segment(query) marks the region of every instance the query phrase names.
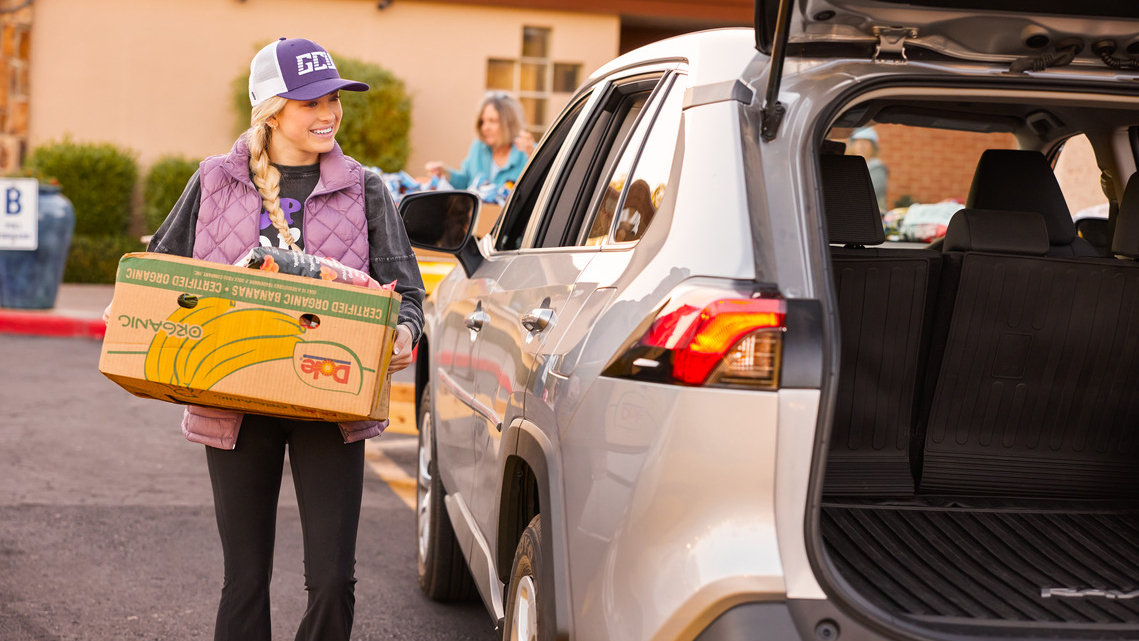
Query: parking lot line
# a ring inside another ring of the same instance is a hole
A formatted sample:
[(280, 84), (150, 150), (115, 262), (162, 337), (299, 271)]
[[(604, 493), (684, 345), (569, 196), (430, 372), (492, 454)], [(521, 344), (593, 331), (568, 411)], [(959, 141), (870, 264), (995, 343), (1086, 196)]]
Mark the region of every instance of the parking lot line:
[[(369, 445), (366, 449), (365, 457), (367, 465), (384, 481), (388, 484), (395, 493), (410, 509), (414, 510), (416, 505), (416, 480), (408, 474), (385, 453), (382, 445), (378, 442), (373, 446)], [(398, 442), (392, 445), (403, 445)]]

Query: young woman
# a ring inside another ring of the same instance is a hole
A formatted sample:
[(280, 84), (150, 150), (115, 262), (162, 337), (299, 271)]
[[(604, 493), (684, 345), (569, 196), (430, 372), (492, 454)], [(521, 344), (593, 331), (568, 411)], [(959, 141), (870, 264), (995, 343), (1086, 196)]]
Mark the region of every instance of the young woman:
[(459, 169), (449, 169), (440, 161), (427, 162), (425, 169), (429, 174), (447, 179), (457, 189), (476, 188), (483, 183), (489, 182), (501, 187), (510, 182), (516, 182), (534, 147), (534, 139), (526, 129), (521, 104), (504, 92), (488, 92), (482, 101), (476, 123), (476, 131), (479, 137), (472, 144)]
[[(226, 154), (205, 159), (151, 242), (148, 250), (231, 264), (259, 245), (289, 248), (335, 259), (348, 266), (367, 271), (379, 282), (394, 282), (402, 297), (391, 372), (407, 367), (422, 327), (423, 286), (415, 258), (389, 192), (379, 176), (343, 154), (335, 139), (342, 116), (339, 91), (367, 91), (368, 85), (340, 78), (330, 55), (316, 43), (302, 39), (282, 39), (263, 48), (252, 61), (249, 88), (252, 107), (251, 126)], [(271, 636), (269, 593), (277, 506), (286, 447), (289, 455), (303, 529), (305, 580), (309, 603), (296, 636), (298, 640), (348, 639), (353, 622), (355, 549), (361, 505), (364, 464), (363, 439), (378, 435), (386, 424), (367, 422), (334, 424), (237, 413), (190, 406), (184, 416), (183, 431), (189, 440), (205, 445), (224, 557), (224, 582), (216, 621), (215, 640), (269, 640)]]

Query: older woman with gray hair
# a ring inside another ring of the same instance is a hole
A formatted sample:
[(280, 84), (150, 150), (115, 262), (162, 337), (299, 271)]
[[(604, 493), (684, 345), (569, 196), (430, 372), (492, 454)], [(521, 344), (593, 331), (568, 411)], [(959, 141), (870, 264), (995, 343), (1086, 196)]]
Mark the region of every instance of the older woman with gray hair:
[(452, 186), (461, 189), (478, 187), (483, 183), (492, 183), (500, 187), (516, 182), (534, 147), (534, 139), (526, 129), (522, 108), (518, 101), (506, 93), (496, 91), (486, 93), (480, 106), (476, 123), (477, 138), (471, 145), (467, 155), (459, 168), (447, 168), (441, 161), (426, 162), (425, 170), (431, 175), (448, 180)]

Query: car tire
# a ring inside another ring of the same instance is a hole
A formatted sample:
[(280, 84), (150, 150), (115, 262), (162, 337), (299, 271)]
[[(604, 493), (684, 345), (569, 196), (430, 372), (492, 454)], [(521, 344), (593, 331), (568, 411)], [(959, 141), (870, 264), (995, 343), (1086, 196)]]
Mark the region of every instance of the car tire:
[(516, 550), (506, 597), (503, 641), (553, 641), (555, 635), (554, 602), (547, 586), (551, 585), (546, 574), (551, 571), (550, 562), (543, 551), (542, 540), (541, 515), (537, 515), (531, 521), (522, 534)]
[(439, 477), (434, 435), (433, 409), (429, 389), (425, 389), (421, 398), (418, 421), (419, 435), (417, 477), (417, 576), (420, 589), (431, 599), (442, 602), (471, 601), (477, 593), (470, 573), (455, 535), (444, 504), (445, 490)]

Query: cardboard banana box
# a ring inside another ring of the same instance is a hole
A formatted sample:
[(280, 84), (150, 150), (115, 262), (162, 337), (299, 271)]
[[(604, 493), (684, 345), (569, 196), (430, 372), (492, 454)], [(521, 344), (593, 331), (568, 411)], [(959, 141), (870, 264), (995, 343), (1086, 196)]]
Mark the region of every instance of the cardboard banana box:
[(99, 368), (110, 379), (136, 396), (264, 414), (327, 421), (377, 420), (387, 418), (389, 386), (387, 373), (400, 303), (399, 293), (153, 253), (130, 253), (121, 258)]

